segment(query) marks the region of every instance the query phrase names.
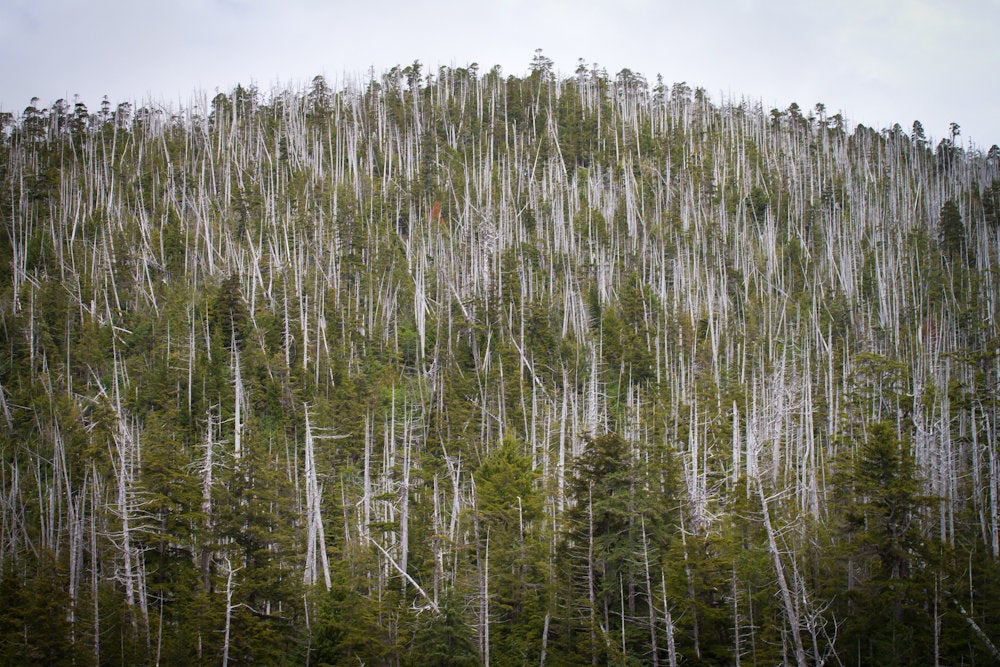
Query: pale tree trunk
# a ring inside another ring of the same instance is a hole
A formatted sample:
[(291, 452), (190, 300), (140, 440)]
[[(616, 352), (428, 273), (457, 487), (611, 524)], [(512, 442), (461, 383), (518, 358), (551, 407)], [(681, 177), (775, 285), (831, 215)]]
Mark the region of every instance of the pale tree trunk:
[(591, 664), (596, 666), (598, 659), (597, 651), (596, 616), (596, 599), (594, 575), (594, 538), (592, 492), (592, 485), (588, 495), (588, 534), (587, 569), (588, 597), (590, 618)]
[(242, 379), (240, 358), (234, 332), (231, 343), (233, 349), (231, 364), (233, 368), (234, 376), (234, 392), (235, 396), (234, 405), (235, 410), (234, 417), (234, 457), (238, 462), (242, 455), (242, 441), (243, 421), (242, 410), (245, 399), (245, 392)]
[(678, 663), (678, 656), (676, 649), (674, 627), (672, 616), (666, 595), (665, 574), (661, 569), (661, 583), (662, 599), (664, 610), (664, 618), (667, 635), (668, 663), (670, 667), (677, 667)]
[(960, 614), (972, 630), (988, 649), (994, 659), (1000, 662), (1000, 650), (983, 630), (975, 620), (958, 601), (952, 598), (952, 600)]
[(373, 421), (371, 413), (366, 415), (365, 426), (364, 457), (363, 486), (362, 509), (362, 525), (359, 531), (363, 538), (363, 542), (369, 540), (369, 535), (371, 519), (371, 498), (372, 494), (371, 477), (371, 458), (373, 445), (374, 429)]
[(548, 634), (550, 622), (550, 613), (547, 612), (544, 619), (543, 630), (541, 644), (540, 667), (544, 667), (546, 661), (547, 653)]
[[(555, 518), (563, 516), (565, 501), (565, 478), (566, 456), (566, 431), (569, 427), (568, 414), (569, 391), (564, 389), (561, 416), (559, 423), (559, 440), (558, 461), (556, 473), (557, 479), (557, 489)], [(568, 371), (563, 372), (563, 387), (570, 387)]]
[(626, 625), (625, 602), (624, 583), (622, 574), (620, 572), (619, 577), (620, 623), (620, 634), (621, 642), (622, 660), (627, 662)]
[(54, 455), (62, 471), (62, 482), (65, 486), (68, 532), (69, 542), (68, 546), (69, 564), (69, 608), (67, 614), (67, 620), (70, 626), (71, 641), (74, 645), (77, 641), (76, 614), (80, 584), (83, 572), (84, 537), (85, 533), (85, 508), (89, 471), (85, 472), (81, 490), (74, 497), (65, 460), (65, 454), (61, 434), (56, 432), (56, 443), (58, 450)]
[(305, 454), (307, 525), (307, 551), (304, 583), (308, 586), (314, 585), (318, 577), (317, 568), (317, 559), (322, 570), (323, 578), (327, 591), (332, 587), (321, 510), (321, 496), (319, 488), (315, 462), (314, 443), (315, 437), (311, 426), (308, 408), (305, 408)]
[(986, 422), (986, 428), (988, 444), (989, 476), (989, 488), (990, 526), (992, 554), (994, 560), (1000, 559), (1000, 461), (997, 456), (997, 446), (992, 425), (987, 417)]
[(92, 488), (90, 532), (91, 567), (91, 592), (93, 608), (94, 628), (93, 650), (94, 664), (100, 666), (100, 638), (101, 630), (100, 621), (98, 553), (97, 546), (97, 533), (96, 508), (99, 507), (98, 480), (96, 465), (92, 463), (91, 469), (94, 480)]
[(405, 578), (426, 601), (428, 608), (432, 609), (435, 613), (439, 613), (439, 608), (437, 604), (415, 580), (407, 573), (400, 566), (392, 557), (385, 548), (384, 548), (372, 537), (371, 542), (387, 560), (390, 565), (399, 573), (401, 577)]
[[(680, 528), (688, 596), (692, 603), (696, 601), (694, 586), (694, 577), (690, 566), (686, 538), (687, 533), (682, 510), (681, 515), (681, 524)], [(692, 613), (692, 625), (694, 649), (696, 657), (701, 660), (700, 639), (700, 625), (697, 613)]]
[(433, 598), (438, 602), (443, 578), (443, 552), (441, 536), (444, 532), (441, 516), (441, 507), (439, 485), (439, 478), (436, 473), (433, 477), (432, 499), (433, 499), (432, 525), (433, 536), (431, 540), (431, 547), (434, 558), (434, 564), (432, 584), (432, 590)]
[(213, 509), (212, 498), (214, 445), (213, 440), (213, 416), (210, 410), (207, 415), (207, 421), (205, 439), (205, 457), (202, 469), (202, 495), (201, 508), (205, 523), (204, 534), (201, 545), (200, 564), (200, 570), (203, 589), (206, 593), (210, 591), (211, 585), (210, 579), (211, 561), (211, 541), (214, 524), (212, 516)]
[(659, 655), (657, 642), (656, 623), (656, 615), (653, 601), (654, 599), (650, 573), (650, 566), (648, 546), (644, 517), (642, 516), (641, 525), (643, 544), (643, 560), (646, 584), (652, 654), (652, 661), (653, 667), (658, 667), (659, 663)]
[[(403, 477), (400, 492), (399, 536), (400, 566), (404, 571), (408, 571), (409, 521), (410, 471), (411, 437), (411, 430), (412, 426), (408, 411), (406, 411), (406, 423), (403, 430)], [(404, 581), (404, 592), (405, 590), (405, 579)]]
[(225, 560), (227, 572), (226, 595), (226, 605), (224, 634), (223, 667), (228, 667), (230, 644), (231, 620), (232, 614), (234, 607), (232, 600), (234, 587), (233, 580), (233, 575), (243, 567), (233, 569), (230, 561), (227, 556)]
[(736, 572), (734, 565), (732, 575), (733, 620), (734, 634), (734, 663), (735, 667), (740, 667), (741, 663), (741, 637), (738, 588)]
[(795, 608), (785, 574), (783, 563), (777, 545), (774, 530), (771, 521), (767, 501), (760, 478), (758, 475), (755, 480), (762, 507), (763, 521), (768, 540), (768, 547), (774, 566), (789, 629), (792, 637), (796, 663), (800, 667), (805, 667), (807, 663), (805, 652), (800, 632), (799, 618)]
[[(130, 614), (133, 627), (136, 627), (136, 620), (132, 612), (136, 602), (135, 578), (133, 555), (130, 498), (131, 477), (133, 469), (132, 463), (133, 435), (124, 420), (124, 416), (119, 412), (117, 418), (118, 422), (115, 433), (116, 457), (115, 465), (116, 481), (116, 498), (117, 512), (121, 525), (121, 551), (126, 604)], [(120, 411), (120, 404), (115, 407)]]
[(935, 576), (934, 589), (934, 593), (932, 609), (933, 643), (934, 667), (940, 667), (940, 641), (941, 619), (939, 611), (939, 599), (940, 585), (939, 576)]
[(489, 577), (489, 550), (490, 532), (487, 528), (484, 557), (482, 588), (482, 607), (483, 629), (483, 662), (485, 667), (489, 667), (490, 661), (490, 642)]

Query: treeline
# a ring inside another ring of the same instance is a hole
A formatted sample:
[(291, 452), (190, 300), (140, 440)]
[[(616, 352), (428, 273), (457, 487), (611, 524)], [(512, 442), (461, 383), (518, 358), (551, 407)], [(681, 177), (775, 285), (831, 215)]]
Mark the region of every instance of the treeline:
[(958, 126), (934, 147), (920, 128), (854, 129), (824, 108), (769, 110), (747, 100), (712, 100), (700, 89), (582, 65), (566, 79), (538, 52), (526, 77), (454, 67), (425, 75), (419, 63), (334, 87), (318, 76), (306, 90), (236, 89), (175, 109), (104, 102), (97, 113), (63, 102), (4, 118), (0, 152), (0, 452), (0, 660), (5, 664), (734, 664), (996, 664), (1000, 659), (1000, 489), (998, 311), (1000, 151), (960, 147)]

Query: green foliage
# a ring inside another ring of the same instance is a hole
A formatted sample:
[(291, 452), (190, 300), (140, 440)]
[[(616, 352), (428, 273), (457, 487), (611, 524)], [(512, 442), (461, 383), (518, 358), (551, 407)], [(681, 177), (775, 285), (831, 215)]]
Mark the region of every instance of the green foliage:
[(928, 538), (920, 534), (918, 520), (929, 501), (920, 496), (920, 483), (915, 473), (907, 444), (897, 438), (894, 425), (888, 422), (879, 422), (871, 426), (868, 437), (859, 449), (856, 460), (840, 482), (856, 500), (845, 508), (846, 567), (849, 586), (845, 609), (844, 646), (852, 647), (863, 664), (919, 664), (928, 653), (927, 636), (933, 622), (927, 613), (927, 559), (933, 552)]
[(231, 345), (231, 341), (234, 340), (241, 345), (247, 333), (248, 321), (248, 313), (242, 294), (240, 278), (237, 274), (233, 274), (223, 281), (219, 288), (211, 308), (211, 320), (215, 336), (228, 349)]
[(753, 216), (754, 220), (759, 224), (763, 223), (765, 214), (769, 205), (769, 197), (766, 191), (762, 187), (754, 185), (747, 199), (747, 204), (749, 211)]
[(610, 312), (602, 310), (602, 346), (607, 366), (613, 375), (637, 384), (643, 384), (655, 375), (655, 365), (653, 355), (649, 348), (649, 333), (647, 322), (655, 303), (644, 295), (640, 284), (636, 276), (631, 276), (624, 286), (618, 302), (619, 308)]
[(449, 595), (440, 602), (440, 613), (434, 614), (425, 611), (415, 624), (412, 642), (406, 655), (405, 664), (414, 666), (429, 665), (440, 665), (444, 667), (470, 667), (481, 663), (473, 641), (473, 635), (461, 612), (460, 602), (455, 595)]
[(4, 571), (0, 586), (0, 653), (0, 663), (7, 665), (35, 664), (58, 665), (73, 665), (79, 659), (85, 660), (85, 656), (74, 650), (70, 636), (71, 629), (67, 619), (68, 610), (65, 605), (58, 577), (52, 562), (42, 564), (39, 571), (24, 584), (22, 579), (8, 569)]
[(516, 535), (522, 532), (525, 524), (530, 524), (539, 518), (542, 510), (540, 498), (535, 488), (538, 472), (532, 469), (530, 458), (521, 453), (524, 444), (508, 437), (483, 463), (475, 474), (477, 495), (477, 504), (480, 520), (485, 527), (506, 536)]
[(940, 236), (943, 249), (947, 257), (953, 260), (960, 258), (966, 246), (966, 234), (959, 208), (954, 200), (947, 200), (942, 207), (940, 215)]
[(859, 512), (852, 520), (865, 527), (868, 541), (878, 559), (880, 576), (887, 579), (905, 578), (909, 573), (909, 555), (919, 538), (916, 529), (916, 516), (920, 503), (917, 496), (920, 487), (913, 470), (913, 464), (908, 451), (896, 436), (893, 425), (887, 422), (878, 422), (871, 427), (868, 440), (861, 446), (855, 468), (855, 493), (866, 500), (855, 508)]
[(318, 665), (336, 665), (359, 661), (363, 664), (377, 663), (386, 659), (389, 647), (377, 641), (383, 634), (378, 622), (378, 604), (368, 596), (355, 589), (339, 571), (337, 581), (322, 599), (314, 623), (314, 636), (310, 648), (310, 661)]

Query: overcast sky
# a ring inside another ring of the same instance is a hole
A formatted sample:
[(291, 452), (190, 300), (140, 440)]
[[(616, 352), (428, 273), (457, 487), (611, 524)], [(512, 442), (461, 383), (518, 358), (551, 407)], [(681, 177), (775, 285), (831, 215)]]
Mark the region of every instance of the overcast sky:
[(525, 74), (535, 49), (541, 47), (562, 74), (571, 74), (580, 58), (600, 64), (612, 75), (626, 66), (653, 81), (659, 72), (668, 83), (682, 81), (705, 88), (714, 102), (724, 98), (761, 100), (768, 109), (797, 102), (804, 110), (824, 102), (830, 114), (841, 111), (853, 122), (881, 128), (899, 122), (907, 132), (916, 118), (935, 139), (946, 135), (951, 121), (961, 124), (961, 140), (985, 148), (1000, 141), (1000, 0), (494, 0), (480, 4), (472, 0), (404, 0), (0, 0), (0, 110), (20, 112), (35, 95), (45, 104), (77, 94), (94, 111), (105, 93), (113, 101), (188, 103), (196, 92), (228, 91), (237, 83), (254, 83), (266, 92), (275, 85), (305, 85), (315, 74), (324, 74), (331, 82), (420, 60), (426, 67), (480, 65), (482, 71), (499, 64), (506, 74)]

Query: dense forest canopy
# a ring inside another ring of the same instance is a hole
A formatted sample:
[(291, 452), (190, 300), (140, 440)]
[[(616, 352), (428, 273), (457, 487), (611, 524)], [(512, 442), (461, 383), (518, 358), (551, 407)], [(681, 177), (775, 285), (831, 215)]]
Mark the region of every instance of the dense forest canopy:
[(582, 65), (565, 79), (540, 52), (524, 77), (457, 67), (426, 74), (418, 62), (334, 88), (319, 76), (305, 90), (237, 88), (174, 111), (105, 101), (97, 112), (61, 101), (4, 118), (0, 152), (0, 662), (7, 664), (775, 664), (996, 664), (1000, 659), (1000, 364), (997, 315), (1000, 304), (1000, 151), (960, 147), (957, 124), (935, 147), (921, 128), (852, 129), (822, 106), (768, 110), (745, 100), (712, 101), (703, 90)]

